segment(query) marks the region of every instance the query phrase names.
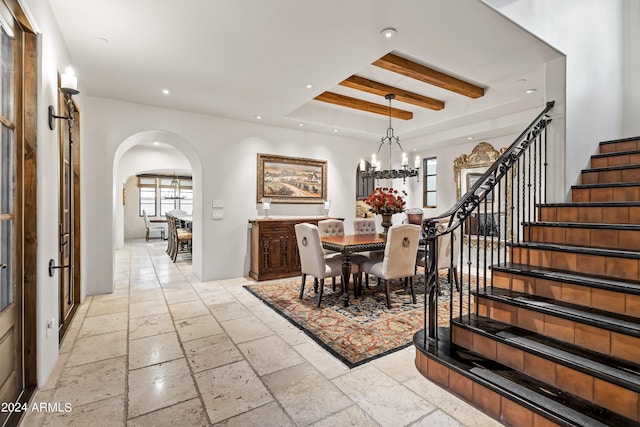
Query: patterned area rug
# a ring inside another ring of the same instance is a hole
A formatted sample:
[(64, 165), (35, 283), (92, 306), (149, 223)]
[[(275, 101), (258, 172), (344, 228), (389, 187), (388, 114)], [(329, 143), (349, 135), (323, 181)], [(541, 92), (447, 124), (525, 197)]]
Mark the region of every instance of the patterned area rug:
[[(316, 307), (316, 296), (313, 285), (313, 278), (307, 278), (304, 297), (299, 299), (300, 277), (244, 286), (247, 290), (259, 298), (281, 315), (307, 334), (350, 368), (406, 347), (412, 344), (413, 335), (423, 327), (424, 315), (424, 287), (421, 282), (416, 285), (416, 304), (412, 304), (409, 287), (405, 289), (401, 283), (391, 285), (391, 309), (387, 308), (384, 289), (377, 288), (375, 279), (371, 280), (369, 288), (364, 287), (362, 297), (355, 299), (350, 293), (350, 304), (348, 308), (343, 307), (339, 282), (336, 291), (332, 292), (331, 280), (327, 279), (320, 309)], [(439, 324), (447, 324), (449, 313), (448, 308), (450, 299), (446, 284), (439, 298)]]

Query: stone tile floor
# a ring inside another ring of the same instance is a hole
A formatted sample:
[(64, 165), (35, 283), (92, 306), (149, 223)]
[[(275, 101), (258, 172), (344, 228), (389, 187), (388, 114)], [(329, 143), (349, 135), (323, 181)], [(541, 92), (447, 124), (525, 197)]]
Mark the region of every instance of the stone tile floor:
[(496, 426), (500, 424), (433, 384), (418, 373), (414, 366), (415, 349), (410, 347), (350, 370), (295, 327), (241, 287), (251, 279), (242, 278), (201, 282), (192, 274), (190, 261), (172, 262), (165, 253), (165, 243), (133, 240), (116, 253), (116, 280), (114, 294), (89, 297), (80, 307), (62, 344), (56, 365), (46, 384), (37, 393), (32, 401), (71, 404), (70, 412), (31, 412), (22, 422), (23, 426), (319, 426)]

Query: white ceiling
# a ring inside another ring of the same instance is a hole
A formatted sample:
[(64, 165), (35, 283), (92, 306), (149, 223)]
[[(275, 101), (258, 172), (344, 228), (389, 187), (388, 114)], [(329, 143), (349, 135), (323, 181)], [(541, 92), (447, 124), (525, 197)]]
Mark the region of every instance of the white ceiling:
[[(407, 148), (420, 149), (445, 141), (466, 142), (466, 137), (484, 138), (520, 131), (544, 106), (544, 63), (561, 55), (476, 0), (185, 0), (49, 0), (58, 21), (82, 90), (88, 95), (255, 122), (255, 115), (262, 115), (262, 123), (297, 129), (301, 122), (307, 131), (344, 135), (376, 141), (386, 132), (389, 118), (316, 101), (314, 97), (326, 90), (387, 105), (385, 98), (339, 86), (339, 82), (355, 74), (445, 101), (445, 110), (433, 111), (395, 101), (392, 106), (414, 112), (414, 119), (407, 121), (393, 119), (393, 126)], [(485, 97), (472, 99), (369, 65), (391, 51), (485, 88)], [(397, 28), (397, 37), (384, 39), (379, 32), (386, 27)], [(530, 87), (538, 90), (532, 94), (524, 94)], [(171, 91), (169, 95), (162, 95), (163, 88)]]

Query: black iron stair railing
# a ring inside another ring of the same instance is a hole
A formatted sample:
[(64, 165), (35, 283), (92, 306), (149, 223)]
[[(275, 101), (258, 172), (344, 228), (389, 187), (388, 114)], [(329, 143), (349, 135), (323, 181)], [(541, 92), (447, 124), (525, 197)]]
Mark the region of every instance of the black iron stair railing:
[[(523, 224), (535, 220), (537, 206), (546, 202), (548, 157), (547, 142), (547, 127), (551, 120), (548, 114), (555, 104), (552, 100), (511, 145), (482, 175), (478, 180), (454, 206), (443, 214), (424, 220), (423, 227), (426, 237), (429, 256), (425, 274), (424, 334), (423, 346), (426, 350), (428, 344), (438, 345), (438, 297), (442, 292), (438, 272), (438, 242), (441, 236), (450, 235), (452, 245), (459, 245), (459, 251), (449, 250), (450, 266), (461, 266), (457, 271), (459, 285), (454, 289), (450, 274), (449, 288), (449, 325), (454, 318), (460, 318), (473, 311), (471, 296), (473, 285), (476, 291), (491, 285), (488, 276), (491, 265), (510, 262), (509, 246), (523, 238)], [(454, 259), (454, 252), (459, 252), (459, 259)], [(461, 238), (454, 239), (454, 233)], [(455, 291), (460, 293), (454, 298)]]

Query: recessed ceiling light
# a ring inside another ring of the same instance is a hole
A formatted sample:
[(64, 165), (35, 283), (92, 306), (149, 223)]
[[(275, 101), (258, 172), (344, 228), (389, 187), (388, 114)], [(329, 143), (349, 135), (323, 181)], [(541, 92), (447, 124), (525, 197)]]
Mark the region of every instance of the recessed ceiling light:
[(524, 93), (529, 94), (534, 93), (538, 90), (534, 89), (529, 89), (524, 91), (526, 92)]
[(339, 129), (333, 129), (334, 134), (335, 133), (339, 132)]
[(304, 86), (308, 89), (309, 89), (313, 87), (313, 85), (309, 83), (308, 83)]
[(470, 136), (466, 139), (471, 140), (475, 139), (471, 136)]
[(164, 95), (169, 95), (170, 93), (171, 92), (167, 89), (163, 89), (162, 92)]
[(304, 124), (302, 123), (298, 123), (299, 128), (300, 127), (304, 126)]
[(256, 115), (254, 116), (257, 120), (261, 120), (262, 118), (262, 116), (260, 115)]
[(154, 147), (155, 146), (159, 146), (160, 144), (160, 143), (156, 141), (157, 142), (153, 142)]
[(389, 27), (382, 30), (381, 33), (385, 38), (389, 39), (395, 36), (397, 33), (396, 29), (394, 28)]

